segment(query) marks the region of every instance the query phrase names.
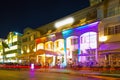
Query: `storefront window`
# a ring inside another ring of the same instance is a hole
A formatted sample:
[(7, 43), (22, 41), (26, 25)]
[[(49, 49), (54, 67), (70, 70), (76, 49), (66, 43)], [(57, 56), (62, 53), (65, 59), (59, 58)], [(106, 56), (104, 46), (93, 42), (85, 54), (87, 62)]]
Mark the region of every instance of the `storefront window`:
[[(86, 53), (86, 54), (94, 54), (97, 47), (97, 35), (96, 32), (88, 32), (83, 34), (83, 35), (80, 36), (80, 38), (82, 41), (79, 41), (83, 43), (80, 43), (80, 49), (81, 49), (81, 53)], [(83, 42), (84, 41), (84, 42)]]
[(78, 44), (78, 39), (77, 38), (73, 38), (72, 40), (71, 38), (71, 43), (72, 45), (77, 44)]

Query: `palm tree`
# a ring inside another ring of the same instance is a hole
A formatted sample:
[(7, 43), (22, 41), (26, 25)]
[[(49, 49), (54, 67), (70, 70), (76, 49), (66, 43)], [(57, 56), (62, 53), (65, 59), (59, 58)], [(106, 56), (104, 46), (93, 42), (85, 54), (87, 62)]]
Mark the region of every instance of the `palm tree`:
[(9, 47), (2, 39), (2, 43), (3, 55), (3, 62), (4, 64), (5, 54), (5, 48), (9, 48)]

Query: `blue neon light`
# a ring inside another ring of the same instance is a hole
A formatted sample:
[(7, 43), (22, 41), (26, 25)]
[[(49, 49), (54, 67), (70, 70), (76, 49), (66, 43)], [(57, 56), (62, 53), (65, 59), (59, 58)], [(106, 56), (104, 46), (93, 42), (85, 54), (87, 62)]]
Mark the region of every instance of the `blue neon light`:
[(95, 22), (90, 24), (88, 24), (81, 26), (80, 26), (76, 28), (70, 29), (63, 31), (62, 30), (62, 34), (63, 38), (66, 38), (72, 35), (72, 33), (78, 31), (87, 29), (91, 27), (96, 27), (98, 25), (99, 21)]
[(63, 38), (67, 38), (68, 37), (73, 33), (73, 29), (69, 29), (62, 32), (62, 34)]

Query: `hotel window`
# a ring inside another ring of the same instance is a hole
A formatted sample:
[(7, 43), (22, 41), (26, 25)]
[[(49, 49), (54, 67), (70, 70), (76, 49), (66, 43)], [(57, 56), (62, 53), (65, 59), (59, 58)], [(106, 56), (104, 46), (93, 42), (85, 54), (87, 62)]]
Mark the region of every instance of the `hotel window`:
[(111, 35), (115, 33), (114, 31), (114, 27), (108, 27), (108, 35)]
[(34, 44), (30, 44), (30, 51), (33, 52), (34, 46), (35, 48)]
[(109, 7), (108, 10), (108, 17), (111, 16), (115, 15), (115, 7)]
[(53, 43), (51, 42), (49, 45), (51, 50), (53, 47)]
[(25, 46), (27, 45), (23, 46), (23, 50), (27, 50), (27, 46)]
[(108, 32), (108, 35), (111, 35), (120, 33), (120, 25), (116, 25), (116, 26), (109, 27), (107, 28)]
[(71, 44), (73, 44), (71, 45), (78, 44), (78, 39), (76, 38), (72, 39), (71, 40)]
[(115, 26), (115, 34), (116, 34), (120, 33), (120, 25), (116, 25), (118, 26)]
[(83, 43), (83, 37), (81, 37), (81, 43)]
[(45, 47), (45, 49), (48, 49), (48, 44), (46, 44)]
[(108, 10), (108, 16), (112, 16), (116, 15), (120, 13), (120, 8), (118, 7), (120, 7), (118, 2), (116, 1), (118, 0), (115, 1), (113, 0), (111, 4), (109, 5)]
[(51, 49), (51, 43), (48, 43), (47, 45), (47, 49)]
[(59, 41), (56, 42), (56, 47), (59, 47)]
[(120, 14), (120, 6), (118, 6), (118, 14)]
[(31, 42), (32, 41), (34, 40), (34, 36), (32, 34), (30, 37)]
[(27, 38), (23, 38), (22, 41), (23, 42), (27, 42)]

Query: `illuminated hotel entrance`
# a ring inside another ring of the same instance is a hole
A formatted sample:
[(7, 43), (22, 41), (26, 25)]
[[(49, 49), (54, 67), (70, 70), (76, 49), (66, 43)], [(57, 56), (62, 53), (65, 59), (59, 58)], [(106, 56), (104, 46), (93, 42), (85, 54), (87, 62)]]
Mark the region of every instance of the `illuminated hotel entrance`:
[(46, 50), (42, 50), (42, 49), (38, 51), (37, 54), (36, 62), (37, 64), (41, 64), (43, 66), (47, 66), (45, 65), (50, 66), (55, 66), (56, 60), (57, 62), (56, 56), (57, 56), (55, 52)]
[(55, 64), (55, 56), (47, 54), (43, 54), (41, 55), (37, 55), (37, 63), (42, 65), (43, 66), (47, 65), (50, 66), (54, 66)]

